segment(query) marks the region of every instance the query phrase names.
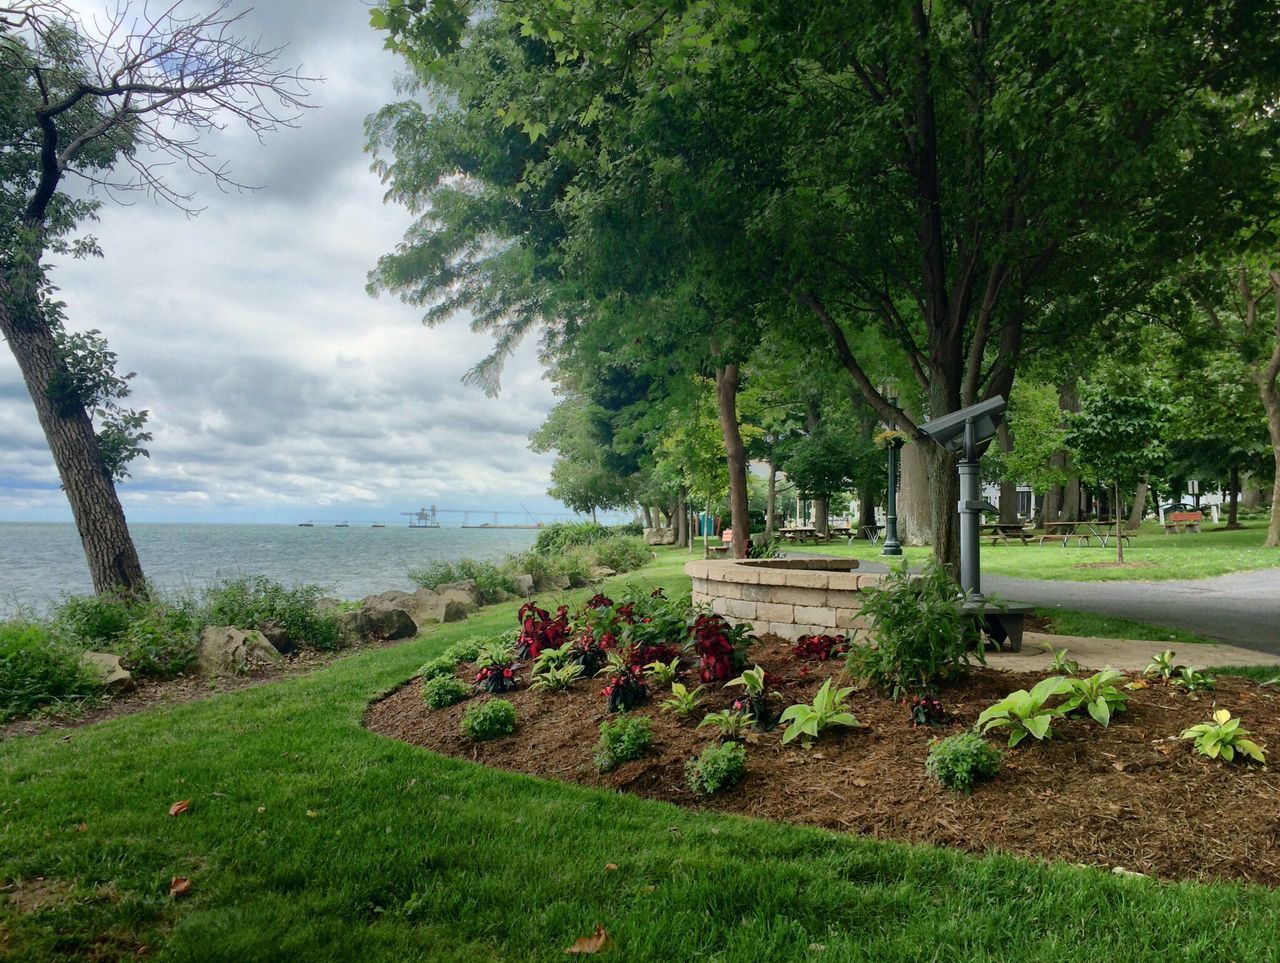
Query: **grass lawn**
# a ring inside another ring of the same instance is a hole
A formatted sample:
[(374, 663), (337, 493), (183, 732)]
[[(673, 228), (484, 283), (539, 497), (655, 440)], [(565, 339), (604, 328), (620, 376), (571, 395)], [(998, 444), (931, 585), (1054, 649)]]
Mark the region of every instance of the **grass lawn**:
[(1085, 612), (1053, 608), (1036, 608), (1033, 613), (1046, 621), (1048, 631), (1058, 635), (1094, 638), (1152, 641), (1161, 641), (1183, 644), (1222, 644), (1216, 640), (1194, 633), (1116, 616), (1108, 616)]
[[(1146, 522), (1125, 550), (1126, 568), (1105, 567), (1102, 563), (1115, 562), (1115, 546), (1103, 548), (1092, 539), (1088, 547), (1049, 542), (1044, 545), (1012, 543), (993, 546), (986, 542), (981, 545), (982, 573), (1026, 578), (1089, 581), (1199, 579), (1246, 570), (1280, 567), (1280, 549), (1264, 549), (1266, 521), (1252, 521), (1239, 531), (1205, 531), (1198, 534), (1166, 535), (1156, 522)], [(880, 548), (860, 539), (849, 544), (839, 541), (819, 546), (788, 546), (787, 550), (820, 553), (884, 562)], [(931, 547), (905, 547), (903, 556), (914, 565), (932, 557)]]
[[(513, 606), (501, 606), (398, 647), (363, 653), (304, 677), (112, 720), (69, 732), (12, 739), (0, 748), (0, 957), (35, 960), (132, 955), (145, 945), (153, 958), (184, 960), (551, 960), (600, 921), (617, 945), (609, 957), (628, 960), (1153, 960), (1260, 960), (1273, 958), (1280, 893), (1237, 885), (1168, 885), (1062, 865), (1046, 866), (1000, 856), (980, 858), (684, 810), (655, 802), (510, 774), (428, 753), (366, 732), (360, 722), (367, 702), (410, 677), (423, 661), (461, 637), (514, 625)], [(666, 553), (631, 580), (683, 590), (683, 553)], [(173, 875), (191, 878), (191, 893), (175, 901), (167, 895)], [(169, 804), (187, 798), (190, 812), (170, 818)]]

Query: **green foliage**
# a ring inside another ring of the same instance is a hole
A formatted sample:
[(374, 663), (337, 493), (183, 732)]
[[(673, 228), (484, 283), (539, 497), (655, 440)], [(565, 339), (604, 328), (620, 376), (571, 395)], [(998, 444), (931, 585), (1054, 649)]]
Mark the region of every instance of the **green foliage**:
[(858, 645), (850, 651), (849, 666), (855, 677), (865, 679), (889, 691), (896, 698), (906, 692), (933, 691), (940, 682), (959, 676), (973, 659), (984, 662), (981, 643), (973, 615), (964, 612), (958, 600), (958, 592), (946, 569), (930, 560), (916, 577), (903, 567), (891, 570), (880, 585), (863, 593), (863, 611), (871, 620), (871, 632), (875, 645)]
[(52, 704), (86, 699), (99, 694), (102, 687), (97, 674), (81, 665), (79, 650), (58, 641), (46, 627), (33, 622), (9, 621), (0, 623), (0, 723), (28, 715)]
[(288, 588), (264, 576), (231, 579), (209, 589), (206, 594), (203, 618), (206, 624), (234, 626), (243, 630), (260, 628), (266, 622), (278, 623), (295, 643), (323, 650), (333, 650), (341, 645), (336, 613), (319, 611), (317, 605), (323, 593), (318, 585), (302, 585)]
[(1220, 758), (1228, 762), (1233, 761), (1238, 752), (1260, 763), (1266, 763), (1264, 750), (1247, 737), (1251, 731), (1240, 726), (1240, 719), (1231, 717), (1229, 710), (1221, 709), (1215, 712), (1211, 721), (1195, 725), (1183, 731), (1180, 738), (1193, 740), (1197, 752), (1210, 758)]
[(537, 676), (547, 672), (558, 670), (569, 664), (574, 655), (574, 646), (570, 643), (566, 643), (558, 648), (544, 648), (534, 660), (532, 671), (533, 675)]
[(652, 742), (651, 722), (648, 717), (625, 716), (605, 721), (599, 726), (600, 738), (593, 760), (599, 771), (608, 772), (624, 762), (640, 758), (648, 749)]
[(169, 602), (143, 597), (107, 595), (65, 598), (53, 615), (53, 627), (59, 637), (80, 648), (112, 652), (121, 656), (123, 666), (139, 676), (169, 678), (185, 672), (194, 664), (199, 631), (203, 623), (200, 612), (188, 601), (180, 599)]
[(1084, 679), (1067, 679), (1066, 699), (1058, 708), (1063, 713), (1070, 713), (1085, 709), (1092, 718), (1102, 726), (1107, 727), (1113, 714), (1126, 710), (1128, 694), (1116, 687), (1115, 682), (1125, 677), (1119, 671), (1107, 669)]
[(709, 746), (695, 759), (687, 762), (685, 768), (688, 785), (694, 793), (709, 795), (734, 785), (741, 780), (746, 768), (746, 748), (738, 742), (727, 742)]
[(1178, 668), (1177, 672), (1171, 680), (1173, 685), (1189, 692), (1215, 689), (1216, 683), (1215, 679), (1206, 673), (1183, 666)]
[(975, 723), (984, 733), (996, 728), (1006, 728), (1010, 729), (1009, 747), (1017, 746), (1028, 734), (1041, 741), (1050, 736), (1052, 719), (1062, 714), (1062, 708), (1046, 708), (1045, 703), (1051, 698), (1071, 691), (1071, 680), (1058, 676), (1052, 676), (1040, 681), (1030, 690), (1017, 690), (982, 712)]
[(478, 636), (472, 636), (451, 645), (443, 654), (456, 663), (473, 662), (477, 659), (484, 646), (492, 640), (486, 637)]
[(751, 697), (759, 697), (765, 693), (767, 683), (766, 681), (767, 673), (757, 665), (750, 670), (746, 670), (739, 676), (726, 682), (724, 686), (742, 686)]
[(674, 683), (679, 673), (680, 658), (676, 657), (668, 663), (657, 661), (647, 664), (644, 668), (646, 676), (650, 679), (654, 686), (660, 688), (670, 686)]
[(1055, 652), (1048, 668), (1051, 673), (1065, 675), (1072, 675), (1080, 671), (1081, 667), (1077, 660), (1067, 657), (1068, 649), (1064, 648)]
[(515, 659), (515, 644), (504, 638), (496, 638), (484, 644), (480, 649), (474, 661), (477, 668), (484, 668), (490, 666), (511, 664)]
[(845, 708), (845, 702), (854, 687), (849, 687), (833, 690), (831, 686), (832, 681), (829, 677), (815, 695), (812, 703), (792, 705), (783, 711), (779, 721), (788, 724), (781, 741), (785, 744), (799, 737), (807, 746), (825, 730), (833, 726), (857, 727), (861, 725), (854, 715)]
[(409, 578), (421, 587), (434, 590), (441, 585), (470, 580), (475, 582), (475, 595), (478, 602), (485, 605), (504, 601), (516, 593), (516, 586), (510, 574), (492, 562), (469, 559), (454, 561), (433, 561), (427, 568), (409, 571)]
[(699, 708), (700, 702), (700, 695), (704, 687), (700, 686), (691, 691), (682, 683), (674, 682), (671, 686), (671, 697), (661, 703), (661, 708), (680, 716), (689, 716)]
[(461, 730), (465, 736), (476, 742), (489, 740), (511, 734), (514, 730), (516, 719), (515, 707), (508, 701), (501, 699), (492, 699), (467, 709), (461, 722)]
[(632, 571), (642, 566), (653, 557), (652, 551), (642, 538), (631, 536), (612, 536), (593, 544), (591, 551), (596, 563), (620, 573)]
[(933, 742), (926, 758), (925, 770), (946, 789), (957, 792), (971, 793), (976, 785), (989, 780), (996, 775), (1002, 758), (1002, 753), (974, 731), (966, 731)]
[(80, 641), (87, 649), (97, 646), (108, 646), (125, 633), (132, 622), (138, 602), (134, 598), (108, 593), (98, 595), (65, 597), (53, 614), (53, 621), (61, 635)]
[(422, 697), (428, 708), (437, 709), (448, 707), (462, 701), (467, 698), (471, 691), (470, 687), (451, 675), (446, 676), (442, 675), (433, 677), (424, 677), (425, 681), (422, 687)]
[(747, 729), (753, 724), (754, 720), (751, 714), (730, 708), (707, 713), (699, 723), (697, 729), (712, 725), (718, 729), (719, 738), (723, 740), (739, 740), (743, 738)]
[(543, 556), (552, 555), (571, 547), (593, 544), (612, 536), (612, 530), (604, 525), (589, 521), (581, 522), (556, 522), (540, 529), (533, 545), (532, 551)]
[(423, 664), (418, 673), (424, 681), (439, 678), (454, 676), (458, 662), (446, 653)]
[(1166, 650), (1153, 657), (1143, 671), (1143, 676), (1165, 679), (1169, 679), (1184, 667), (1175, 663), (1174, 659), (1176, 654), (1174, 650)]
[(543, 671), (535, 673), (530, 686), (531, 690), (544, 690), (560, 691), (567, 690), (571, 684), (583, 675), (584, 667), (578, 663), (572, 663), (544, 669)]
[(1064, 466), (1052, 456), (1066, 448), (1067, 429), (1063, 425), (1064, 414), (1060, 407), (1058, 390), (1051, 385), (1034, 383), (1020, 377), (1014, 384), (1010, 394), (1007, 420), (1013, 441), (1013, 450), (1003, 454), (993, 445), (986, 457), (1000, 478), (1029, 485), (1037, 494), (1043, 494), (1052, 486), (1066, 484), (1069, 475)]

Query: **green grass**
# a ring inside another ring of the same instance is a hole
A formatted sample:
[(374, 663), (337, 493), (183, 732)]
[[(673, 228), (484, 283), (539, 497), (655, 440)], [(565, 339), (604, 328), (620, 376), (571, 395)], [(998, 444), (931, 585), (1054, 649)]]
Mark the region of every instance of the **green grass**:
[[(1152, 960), (1261, 960), (1273, 956), (1280, 893), (1236, 885), (1172, 885), (1002, 856), (980, 858), (682, 809), (618, 794), (533, 779), (425, 752), (366, 732), (360, 722), (368, 702), (411, 676), (423, 662), (464, 636), (515, 626), (513, 606), (503, 606), (397, 647), (353, 656), (306, 677), (134, 715), (73, 731), (9, 740), (0, 750), (0, 883), (44, 877), (68, 888), (54, 905), (20, 915), (0, 894), (0, 956), (25, 961), (126, 955), (144, 943), (156, 960), (560, 960), (571, 941), (602, 922), (618, 947), (609, 956), (620, 960)], [(681, 589), (683, 553), (665, 552), (658, 562), (624, 581)], [(192, 879), (191, 895), (176, 901), (166, 895), (174, 874)], [(179, 799), (192, 799), (190, 812), (171, 819), (167, 807)]]
[(1164, 641), (1185, 644), (1221, 644), (1214, 640), (1197, 634), (1120, 617), (1108, 616), (1072, 610), (1049, 608), (1036, 608), (1034, 614), (1046, 620), (1052, 633), (1060, 635), (1081, 637), (1149, 641)]
[(1265, 665), (1263, 666), (1217, 666), (1209, 667), (1203, 670), (1207, 674), (1213, 676), (1226, 675), (1247, 678), (1260, 683), (1273, 683), (1280, 684), (1280, 667), (1273, 665)]
[[(1147, 522), (1125, 550), (1126, 568), (1102, 567), (1098, 563), (1114, 563), (1116, 555), (1113, 544), (1104, 549), (1093, 539), (1088, 547), (1055, 543), (1021, 545), (1017, 543), (981, 546), (982, 573), (1026, 578), (1089, 581), (1199, 579), (1241, 571), (1280, 567), (1280, 549), (1264, 548), (1266, 521), (1254, 521), (1237, 531), (1206, 531), (1199, 534), (1165, 535), (1157, 523)], [(787, 546), (788, 551), (812, 552), (885, 562), (880, 548), (860, 539), (848, 544), (839, 541), (819, 546)], [(930, 547), (905, 547), (903, 556), (914, 566), (933, 556)]]

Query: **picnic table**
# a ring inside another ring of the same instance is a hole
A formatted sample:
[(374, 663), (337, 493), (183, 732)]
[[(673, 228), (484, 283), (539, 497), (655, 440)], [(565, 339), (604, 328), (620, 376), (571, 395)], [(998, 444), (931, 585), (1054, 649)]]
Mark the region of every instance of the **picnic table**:
[[(1065, 548), (1071, 538), (1076, 538), (1078, 545), (1088, 546), (1090, 537), (1097, 538), (1102, 547), (1107, 547), (1108, 539), (1114, 537), (1114, 533), (1107, 530), (1105, 521), (1086, 520), (1073, 521), (1048, 521), (1044, 523), (1045, 534), (1040, 537), (1039, 544), (1043, 545), (1046, 540), (1060, 540)], [(1131, 536), (1121, 534), (1121, 538), (1127, 543)]]
[(1007, 544), (1010, 537), (1017, 537), (1024, 546), (1032, 537), (1022, 523), (991, 523), (980, 525), (980, 538), (990, 538), (992, 546), (1003, 540)]
[(859, 530), (859, 537), (868, 541), (873, 545), (878, 545), (880, 538), (880, 533), (885, 526), (876, 523), (861, 526)]
[(778, 530), (777, 535), (780, 540), (791, 542), (802, 542), (808, 540), (812, 540), (816, 542), (831, 540), (848, 532), (846, 528), (844, 533), (830, 528), (826, 534), (821, 534), (813, 526), (799, 526), (797, 527), (785, 527)]

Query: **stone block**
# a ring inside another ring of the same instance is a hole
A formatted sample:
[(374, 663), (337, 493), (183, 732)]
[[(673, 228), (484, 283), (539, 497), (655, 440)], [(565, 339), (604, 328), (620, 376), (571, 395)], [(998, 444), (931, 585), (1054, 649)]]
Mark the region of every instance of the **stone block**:
[(831, 573), (815, 571), (793, 571), (787, 573), (786, 583), (788, 587), (815, 589), (828, 589)]
[(740, 597), (757, 602), (772, 602), (774, 599), (776, 586), (766, 585), (751, 584), (739, 586), (741, 587)]
[(836, 627), (836, 609), (829, 607), (820, 607), (802, 606), (796, 605), (794, 611), (794, 622), (799, 623), (806, 623), (824, 626), (828, 632)]
[(757, 616), (757, 603), (738, 599), (728, 598), (723, 600), (723, 608), (720, 613), (729, 617), (748, 620), (754, 620)]
[(785, 586), (787, 583), (787, 578), (790, 572), (784, 569), (762, 568), (757, 568), (755, 572), (759, 584), (763, 585), (778, 586)]
[(794, 620), (794, 607), (790, 604), (767, 602), (759, 602), (756, 606), (756, 618), (762, 621), (787, 623), (791, 624)]
[(695, 580), (701, 579), (705, 580), (707, 576), (707, 572), (709, 563), (705, 561), (693, 561), (685, 564), (684, 569), (684, 573)]
[(795, 605), (814, 606), (826, 606), (828, 601), (828, 593), (825, 589), (805, 588), (799, 588), (787, 586), (779, 588), (774, 597), (777, 602)]

